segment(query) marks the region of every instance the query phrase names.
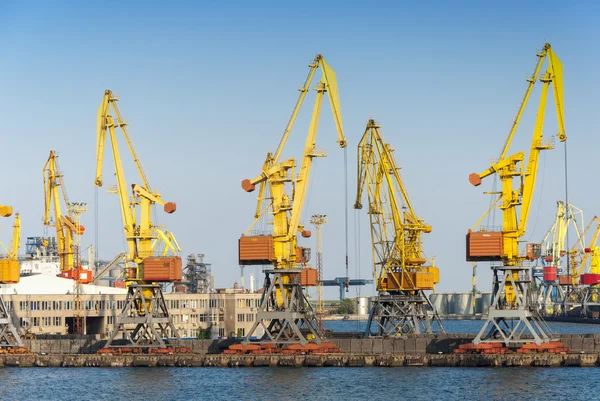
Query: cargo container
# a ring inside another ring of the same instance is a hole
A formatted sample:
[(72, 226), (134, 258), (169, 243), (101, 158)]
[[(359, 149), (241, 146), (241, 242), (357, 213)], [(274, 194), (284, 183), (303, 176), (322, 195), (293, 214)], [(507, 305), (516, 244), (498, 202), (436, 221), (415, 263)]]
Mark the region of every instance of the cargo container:
[(553, 282), (557, 280), (557, 267), (555, 266), (544, 266), (543, 269), (543, 280), (549, 282)]
[(600, 274), (586, 273), (588, 274), (582, 274), (580, 277), (580, 283), (584, 285), (595, 285), (599, 283), (600, 283)]
[(274, 245), (273, 236), (263, 235), (265, 236), (244, 236), (239, 239), (239, 265), (266, 265), (270, 264), (274, 258)]
[(417, 290), (432, 290), (434, 287), (434, 274), (429, 272), (417, 272), (413, 273), (410, 273), (413, 282)]
[(562, 276), (558, 276), (560, 285), (572, 285), (572, 280), (571, 276), (567, 275), (560, 275)]
[(318, 274), (317, 269), (311, 268), (303, 268), (300, 275), (300, 284), (303, 286), (316, 286), (318, 281)]
[(93, 274), (91, 270), (83, 269), (84, 268), (76, 269), (74, 268), (73, 270), (61, 272), (60, 275), (61, 277), (76, 280), (78, 279), (82, 284), (88, 284), (92, 282)]
[(125, 288), (125, 282), (120, 280), (115, 280), (113, 283), (113, 287), (118, 288)]
[(143, 275), (143, 281), (162, 282), (180, 282), (182, 278), (182, 261), (180, 257), (174, 256), (169, 257), (149, 257), (145, 259), (142, 265)]
[(502, 261), (504, 253), (503, 246), (503, 237), (502, 232), (472, 232), (470, 229), (466, 237), (466, 261)]
[[(391, 273), (391, 276), (396, 277), (404, 290), (429, 290), (433, 289), (434, 283), (434, 273), (425, 271), (421, 272), (407, 272), (404, 277), (404, 281), (401, 281), (401, 273)], [(385, 290), (399, 290), (401, 289), (392, 277), (387, 277), (382, 280), (382, 285)]]
[(20, 266), (19, 261), (15, 260), (5, 259), (0, 261), (0, 283), (7, 284), (14, 284), (19, 282), (20, 278)]

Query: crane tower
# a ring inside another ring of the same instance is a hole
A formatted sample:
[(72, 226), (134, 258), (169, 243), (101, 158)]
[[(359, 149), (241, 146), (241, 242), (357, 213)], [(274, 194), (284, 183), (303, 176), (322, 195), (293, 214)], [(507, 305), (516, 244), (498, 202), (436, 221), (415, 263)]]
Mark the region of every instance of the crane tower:
[(317, 277), (317, 297), (316, 314), (319, 327), (323, 330), (324, 300), (324, 288), (323, 283), (324, 277), (323, 273), (322, 250), (322, 226), (327, 223), (326, 215), (313, 215), (310, 220), (310, 223), (314, 225), (316, 229), (316, 255)]
[[(540, 152), (554, 148), (553, 137), (549, 141), (543, 139), (543, 132), (546, 103), (550, 86), (552, 86), (556, 109), (558, 130), (557, 136), (560, 142), (566, 141), (564, 122), (563, 83), (562, 65), (548, 42), (537, 55), (538, 59), (533, 76), (528, 79), (528, 87), (514, 122), (497, 161), (481, 173), (471, 173), (468, 181), (474, 186), (479, 186), (486, 177), (497, 175), (501, 186), (501, 192), (491, 192), (497, 197), (488, 210), (466, 235), (467, 261), (492, 261), (493, 280), (492, 301), (487, 320), (472, 343), (461, 345), (461, 352), (487, 352), (491, 349), (502, 353), (509, 347), (517, 347), (533, 342), (525, 350), (538, 346), (541, 351), (558, 352), (564, 349), (564, 345), (556, 341), (548, 326), (541, 317), (533, 300), (531, 269), (527, 256), (520, 252), (519, 244), (526, 231), (537, 177)], [(507, 155), (533, 87), (538, 80), (542, 83), (541, 94), (528, 159), (523, 151)], [(473, 230), (497, 204), (502, 213), (502, 230)], [(541, 69), (546, 56), (549, 60), (549, 67), (540, 75)], [(532, 335), (533, 340), (524, 334)]]
[(421, 235), (430, 233), (432, 228), (416, 216), (403, 183), (390, 145), (384, 142), (377, 123), (371, 119), (367, 124), (364, 134), (358, 146), (358, 183), (355, 209), (362, 209), (362, 195), (365, 188), (368, 194), (368, 210), (371, 231), (373, 258), (373, 270), (378, 293), (370, 312), (365, 336), (392, 336), (410, 333), (433, 333), (433, 322), (438, 324), (440, 331), (444, 331), (440, 318), (424, 291), (434, 290), (434, 285), (439, 282), (439, 271), (433, 261), (429, 266), (423, 250)]

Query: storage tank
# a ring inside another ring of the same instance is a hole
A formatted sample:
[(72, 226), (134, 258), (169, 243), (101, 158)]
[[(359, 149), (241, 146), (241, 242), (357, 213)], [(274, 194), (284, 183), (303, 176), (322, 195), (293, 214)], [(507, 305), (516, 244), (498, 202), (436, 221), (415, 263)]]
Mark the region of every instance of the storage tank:
[(457, 294), (452, 293), (448, 292), (450, 293), (444, 294), (446, 299), (446, 313), (449, 315), (455, 315), (456, 313), (456, 306), (454, 302), (456, 295)]
[(369, 306), (370, 302), (369, 301), (369, 297), (358, 297), (356, 298), (357, 306), (356, 310), (358, 315), (368, 315), (369, 313)]
[(473, 297), (472, 293), (454, 293), (454, 299), (455, 315), (469, 315), (473, 313), (472, 302)]
[(116, 278), (117, 278), (121, 275), (122, 269), (120, 268), (114, 268), (110, 270), (109, 271), (109, 277)]
[(446, 315), (447, 313), (446, 302), (446, 298), (444, 293), (433, 293), (429, 295), (430, 302), (432, 303), (432, 304), (437, 313), (441, 315)]
[(484, 314), (488, 314), (489, 308), (491, 305), (492, 297), (492, 293), (490, 292), (486, 292), (481, 294), (482, 302), (482, 313)]

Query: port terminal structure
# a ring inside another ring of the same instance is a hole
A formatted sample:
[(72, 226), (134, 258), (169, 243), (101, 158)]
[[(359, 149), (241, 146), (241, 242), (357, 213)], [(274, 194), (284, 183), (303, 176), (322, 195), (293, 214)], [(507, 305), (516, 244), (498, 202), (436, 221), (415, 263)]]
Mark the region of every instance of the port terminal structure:
[(355, 209), (362, 209), (362, 196), (365, 189), (367, 193), (373, 254), (373, 273), (375, 277), (378, 294), (375, 298), (369, 316), (365, 336), (395, 336), (405, 334), (432, 333), (435, 324), (440, 331), (444, 332), (441, 320), (425, 292), (434, 289), (434, 285), (439, 282), (439, 270), (433, 261), (429, 264), (423, 250), (421, 235), (432, 232), (431, 227), (418, 218), (409, 199), (408, 194), (400, 175), (400, 169), (394, 157), (392, 147), (383, 140), (379, 125), (371, 118), (367, 123), (364, 134), (358, 145), (358, 182)]
[[(256, 320), (248, 335), (253, 336), (260, 327), (265, 333), (257, 342), (263, 344), (283, 345), (298, 344), (305, 347), (310, 341), (320, 345), (324, 339), (324, 334), (319, 325), (317, 314), (306, 298), (304, 286), (318, 286), (316, 269), (312, 274), (306, 264), (310, 256), (310, 249), (298, 246), (297, 233), (306, 238), (312, 234), (300, 221), (306, 198), (313, 159), (326, 156), (324, 151), (315, 147), (322, 103), (326, 95), (329, 99), (338, 136), (338, 145), (344, 149), (347, 144), (343, 130), (336, 74), (320, 53), (309, 66), (309, 73), (300, 91), (300, 95), (275, 153), (268, 153), (260, 173), (256, 178), (243, 180), (242, 187), (246, 192), (253, 192), (258, 185), (258, 200), (253, 223), (239, 241), (239, 265), (269, 265), (273, 267), (265, 270), (263, 296)], [(300, 166), (296, 171), (296, 159), (279, 160), (305, 98), (310, 91), (310, 85), (318, 69), (322, 71), (322, 77), (316, 88), (316, 97)], [(248, 235), (265, 214), (273, 215), (272, 232), (262, 236)]]
[[(500, 353), (511, 347), (520, 347), (532, 342), (538, 347), (551, 351), (563, 350), (564, 346), (557, 341), (538, 311), (532, 289), (531, 267), (527, 256), (519, 252), (519, 242), (526, 232), (538, 171), (538, 161), (540, 153), (554, 148), (554, 138), (544, 141), (543, 128), (548, 92), (552, 85), (558, 124), (558, 141), (565, 142), (567, 138), (564, 125), (563, 79), (562, 64), (548, 42), (537, 55), (538, 59), (533, 75), (528, 80), (527, 90), (509, 134), (497, 161), (482, 173), (471, 173), (468, 181), (474, 186), (479, 186), (486, 177), (498, 175), (502, 191), (490, 193), (496, 197), (489, 209), (466, 235), (467, 261), (477, 262), (482, 261), (492, 262), (493, 280), (492, 292), (493, 297), (487, 320), (473, 341), (462, 348), (463, 352), (481, 352), (495, 346)], [(539, 81), (543, 85), (527, 162), (523, 151), (508, 156), (509, 149), (534, 86)], [(502, 230), (498, 231), (475, 229), (497, 204), (502, 213)], [(549, 61), (548, 67), (540, 76), (542, 65), (547, 57)], [(524, 334), (530, 334), (534, 339), (529, 338)]]

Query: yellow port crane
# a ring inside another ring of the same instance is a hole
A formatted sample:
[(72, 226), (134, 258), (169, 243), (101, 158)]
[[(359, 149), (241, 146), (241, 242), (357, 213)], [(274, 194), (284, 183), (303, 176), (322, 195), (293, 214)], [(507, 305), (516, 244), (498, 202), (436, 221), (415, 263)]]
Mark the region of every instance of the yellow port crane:
[[(501, 262), (500, 266), (492, 266), (494, 277), (492, 305), (487, 320), (474, 341), (474, 345), (478, 346), (482, 342), (496, 342), (511, 346), (532, 341), (521, 336), (527, 332), (532, 334), (537, 345), (550, 342), (549, 329), (540, 317), (530, 299), (531, 280), (530, 267), (524, 265), (527, 256), (519, 252), (519, 242), (526, 232), (538, 171), (538, 160), (541, 151), (553, 149), (553, 141), (543, 142), (543, 129), (547, 97), (552, 85), (558, 124), (558, 138), (561, 143), (567, 139), (564, 126), (563, 80), (562, 63), (547, 42), (537, 55), (538, 59), (533, 75), (528, 81), (527, 90), (507, 139), (496, 163), (481, 173), (472, 173), (469, 177), (470, 184), (478, 187), (484, 178), (497, 174), (501, 184), (501, 192), (492, 192), (500, 195), (476, 225), (498, 204), (502, 214), (502, 231), (470, 231), (467, 235), (467, 261), (482, 261)], [(524, 152), (518, 152), (507, 157), (507, 154), (534, 86), (538, 80), (542, 85), (541, 94), (526, 169), (522, 168), (525, 161)], [(550, 63), (544, 73), (540, 74), (543, 63), (547, 57)], [(509, 325), (507, 321), (516, 321), (514, 325)], [(516, 189), (513, 184), (516, 178), (517, 184)], [(520, 216), (517, 211), (520, 205)]]
[[(569, 279), (569, 283), (571, 290), (565, 300), (565, 308), (567, 311), (575, 307), (581, 306), (581, 315), (586, 316), (592, 308), (596, 313), (600, 308), (600, 247), (596, 244), (600, 235), (600, 217), (594, 216), (586, 227), (583, 233), (578, 240), (569, 253), (571, 262)], [(596, 224), (596, 228), (588, 245), (585, 247), (584, 237), (594, 224)]]
[(413, 208), (400, 175), (400, 169), (396, 163), (391, 146), (385, 142), (380, 132), (380, 127), (372, 118), (367, 124), (364, 134), (358, 145), (358, 184), (354, 209), (362, 209), (362, 196), (366, 187), (368, 198), (368, 213), (370, 220), (373, 260), (373, 274), (376, 279), (377, 296), (371, 309), (367, 326), (366, 335), (393, 336), (411, 333), (432, 333), (432, 323), (436, 321), (442, 332), (443, 328), (437, 313), (423, 291), (434, 289), (434, 285), (439, 282), (439, 270), (434, 264), (428, 265), (423, 249), (421, 236), (432, 231), (431, 227), (418, 218)]
[[(106, 90), (99, 108), (97, 117), (96, 172), (95, 186), (103, 186), (102, 174), (106, 137), (110, 137), (116, 180), (116, 192), (119, 199), (124, 233), (127, 244), (126, 273), (128, 292), (124, 308), (118, 317), (114, 329), (105, 347), (133, 346), (146, 348), (155, 347), (165, 348), (168, 344), (163, 340), (171, 337), (180, 338), (170, 316), (159, 282), (179, 282), (182, 278), (182, 262), (177, 253), (181, 251), (172, 233), (162, 230), (152, 222), (152, 211), (155, 204), (161, 205), (166, 213), (170, 214), (176, 211), (176, 204), (172, 202), (165, 202), (159, 193), (152, 191), (135, 150), (117, 105), (118, 100), (110, 90)], [(117, 129), (122, 132), (138, 172), (141, 184), (134, 184), (127, 186), (117, 139)], [(113, 342), (120, 332), (127, 340), (125, 344)]]
[[(253, 179), (247, 179), (242, 182), (242, 188), (248, 192), (253, 192), (258, 184), (258, 202), (255, 214), (255, 221), (240, 239), (239, 246), (239, 265), (273, 265), (273, 270), (266, 270), (264, 292), (256, 321), (247, 335), (247, 339), (256, 334), (257, 327), (262, 327), (264, 334), (260, 341), (281, 344), (299, 343), (303, 345), (313, 339), (320, 344), (323, 335), (317, 324), (314, 312), (305, 297), (301, 284), (316, 285), (316, 273), (312, 279), (302, 284), (302, 270), (300, 264), (308, 261), (308, 250), (297, 246), (297, 232), (301, 233), (303, 237), (310, 237), (310, 231), (305, 230), (300, 220), (307, 192), (313, 158), (326, 156), (325, 152), (316, 148), (316, 137), (323, 97), (326, 93), (329, 99), (338, 136), (338, 144), (344, 149), (347, 144), (343, 131), (336, 77), (335, 73), (321, 55), (317, 55), (309, 66), (310, 70), (304, 85), (300, 90), (300, 95), (275, 153), (268, 153), (259, 175)], [(282, 161), (280, 157), (294, 125), (296, 119), (315, 74), (320, 67), (322, 71), (322, 78), (315, 89), (317, 93), (299, 172), (295, 174), (296, 161), (292, 158)], [(273, 216), (273, 230), (271, 235), (256, 236), (248, 235), (252, 229), (267, 211)], [(291, 183), (292, 192), (285, 191), (287, 183)], [(264, 200), (269, 200), (267, 205), (263, 210), (262, 205)], [(310, 334), (304, 335), (302, 329), (310, 330)], [(309, 276), (307, 269), (304, 276)], [(267, 187), (270, 193), (267, 198)]]
[[(63, 175), (60, 170), (58, 162), (58, 156), (54, 150), (51, 150), (48, 158), (43, 168), (43, 175), (45, 210), (43, 224), (46, 226), (54, 226), (56, 231), (57, 247), (60, 264), (61, 276), (67, 278), (80, 281), (82, 283), (90, 283), (92, 280), (92, 271), (83, 268), (79, 263), (75, 263), (75, 257), (78, 250), (75, 248), (76, 238), (83, 234), (85, 230), (84, 226), (79, 224), (79, 219), (76, 218), (72, 212), (75, 207), (85, 206), (84, 204), (76, 203), (70, 203), (68, 199), (65, 185), (63, 179)], [(61, 192), (67, 212), (65, 216), (61, 210)], [(52, 209), (54, 212), (52, 217)]]
[(571, 253), (566, 250), (565, 244), (568, 230), (572, 223), (578, 238), (577, 244), (583, 245), (583, 236), (584, 230), (579, 226), (583, 218), (583, 211), (571, 204), (565, 205), (563, 201), (558, 201), (555, 220), (552, 226), (547, 232), (541, 244), (527, 244), (527, 259), (536, 261), (537, 266), (533, 268), (533, 277), (537, 279), (537, 299), (540, 312), (544, 314), (554, 313), (561, 309), (567, 293), (564, 287), (566, 283), (570, 283), (570, 277), (565, 268), (563, 271), (563, 257)]
[[(16, 212), (13, 226), (12, 237), (10, 246), (7, 250), (7, 257), (4, 259), (0, 259), (0, 284), (14, 284), (20, 282), (20, 264), (18, 258), (18, 253), (20, 246), (20, 215)], [(23, 343), (13, 322), (9, 311), (0, 292), (0, 347), (22, 347)], [(0, 205), (0, 217), (10, 217), (13, 212), (12, 207)]]

